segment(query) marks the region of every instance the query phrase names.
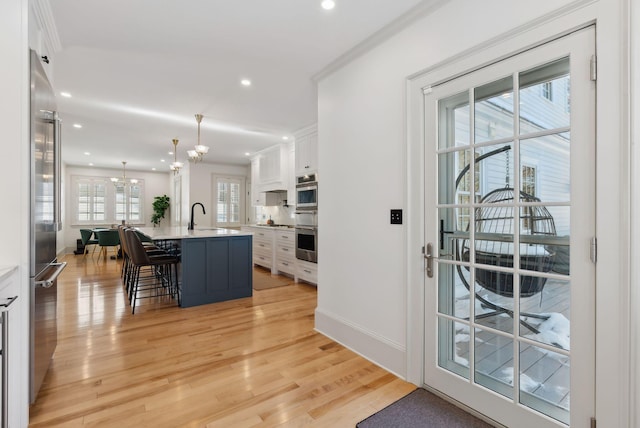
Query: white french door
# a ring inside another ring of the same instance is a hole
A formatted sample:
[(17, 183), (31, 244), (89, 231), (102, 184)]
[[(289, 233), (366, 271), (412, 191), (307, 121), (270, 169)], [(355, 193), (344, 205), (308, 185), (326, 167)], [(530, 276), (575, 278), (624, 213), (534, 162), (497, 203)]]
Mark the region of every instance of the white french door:
[(595, 363), (595, 265), (590, 254), (595, 232), (595, 83), (590, 78), (590, 63), (595, 47), (595, 31), (591, 26), (425, 90), (425, 224), (426, 262), (424, 383), (509, 427), (587, 426), (594, 413)]

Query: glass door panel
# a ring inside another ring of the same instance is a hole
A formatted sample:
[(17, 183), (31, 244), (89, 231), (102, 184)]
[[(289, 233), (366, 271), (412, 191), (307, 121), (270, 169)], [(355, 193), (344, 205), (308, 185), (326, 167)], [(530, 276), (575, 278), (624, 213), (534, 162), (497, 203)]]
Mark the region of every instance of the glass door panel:
[[(589, 293), (594, 293), (594, 280), (587, 275), (593, 269), (571, 270), (572, 245), (578, 232), (581, 244), (593, 231), (592, 224), (576, 226), (574, 209), (579, 205), (593, 219), (593, 206), (583, 204), (585, 192), (592, 192), (593, 170), (575, 163), (576, 151), (593, 150), (594, 139), (582, 138), (577, 148), (571, 141), (575, 134), (591, 129), (587, 114), (581, 114), (579, 129), (572, 122), (571, 94), (578, 84), (571, 85), (572, 59), (565, 51), (541, 66), (539, 57), (533, 51), (522, 55), (527, 61), (515, 57), (494, 66), (502, 71), (492, 74), (491, 67), (464, 76), (427, 93), (425, 105), (429, 106), (428, 97), (437, 97), (432, 107), (424, 108), (439, 129), (426, 153), (436, 159), (434, 180), (427, 178), (427, 187), (433, 186), (426, 199), (429, 213), (431, 200), (437, 215), (424, 228), (435, 232), (426, 239), (433, 244), (436, 309), (426, 326), (435, 321), (434, 349), (425, 348), (427, 355), (432, 352), (440, 369), (432, 375), (430, 366), (425, 366), (425, 379), (465, 403), (482, 402), (487, 388), (503, 399), (512, 421), (537, 421), (535, 426), (569, 425), (572, 412), (571, 361), (575, 338), (593, 337), (592, 326), (574, 325), (572, 319), (576, 312), (588, 317)], [(591, 339), (579, 343), (579, 349), (593, 349)], [(589, 394), (576, 391), (577, 395), (590, 406)], [(426, 306), (431, 295), (427, 278)], [(590, 88), (588, 81), (581, 83), (581, 91)], [(580, 265), (584, 268), (589, 264), (581, 258)]]

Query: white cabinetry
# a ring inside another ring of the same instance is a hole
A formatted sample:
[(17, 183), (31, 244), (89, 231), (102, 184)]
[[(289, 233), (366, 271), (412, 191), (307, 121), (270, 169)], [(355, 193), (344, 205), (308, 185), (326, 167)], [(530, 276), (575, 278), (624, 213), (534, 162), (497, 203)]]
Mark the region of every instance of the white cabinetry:
[(297, 267), (296, 272), (297, 270), (296, 280), (300, 279), (313, 284), (317, 284), (317, 264), (301, 260), (297, 260)]
[(246, 226), (242, 226), (240, 230), (251, 232), (253, 233), (252, 251), (253, 259), (253, 263), (270, 269), (275, 273), (274, 253), (275, 239), (274, 231), (265, 228)]
[(275, 230), (276, 237), (275, 242), (276, 249), (275, 254), (275, 264), (277, 272), (287, 273), (295, 277), (296, 273), (295, 241), (295, 234), (294, 230), (282, 229)]
[(260, 191), (286, 190), (288, 178), (288, 170), (289, 155), (286, 144), (280, 144), (261, 151), (257, 157), (259, 163), (258, 172)]
[(315, 125), (314, 127), (308, 128), (296, 134), (295, 139), (295, 167), (296, 175), (303, 175), (309, 173), (318, 171), (317, 136), (317, 131)]
[(292, 142), (289, 144), (279, 144), (271, 147), (260, 152), (253, 157), (251, 161), (251, 176), (252, 180), (251, 193), (252, 206), (270, 206), (281, 205), (285, 199), (293, 201), (295, 186), (295, 181), (293, 173), (294, 155), (294, 146)]

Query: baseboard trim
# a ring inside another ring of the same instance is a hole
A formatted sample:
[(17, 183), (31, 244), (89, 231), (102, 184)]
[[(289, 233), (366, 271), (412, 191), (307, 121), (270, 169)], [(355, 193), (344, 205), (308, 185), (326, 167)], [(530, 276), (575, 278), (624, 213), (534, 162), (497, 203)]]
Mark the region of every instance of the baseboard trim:
[(315, 330), (335, 341), (368, 360), (406, 381), (406, 348), (396, 343), (352, 323), (347, 320), (316, 308), (315, 315)]

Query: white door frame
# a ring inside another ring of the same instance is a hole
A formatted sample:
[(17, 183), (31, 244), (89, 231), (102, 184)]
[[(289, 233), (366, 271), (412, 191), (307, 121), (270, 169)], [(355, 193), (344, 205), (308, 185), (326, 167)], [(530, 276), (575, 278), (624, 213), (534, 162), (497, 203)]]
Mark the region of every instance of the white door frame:
[[(596, 208), (599, 255), (596, 279), (598, 283), (613, 282), (617, 287), (596, 289), (597, 312), (596, 327), (596, 415), (599, 424), (610, 426), (628, 426), (635, 414), (628, 397), (636, 387), (635, 378), (630, 379), (629, 338), (629, 303), (630, 227), (629, 208), (630, 175), (628, 164), (631, 143), (627, 133), (629, 106), (628, 68), (625, 62), (625, 52), (620, 43), (629, 40), (628, 28), (624, 26), (624, 16), (621, 11), (586, 1), (576, 3), (464, 51), (407, 78), (406, 83), (406, 191), (405, 195), (407, 224), (405, 230), (407, 317), (406, 380), (419, 385), (422, 378), (422, 349), (424, 336), (422, 303), (424, 299), (424, 261), (421, 253), (424, 233), (424, 185), (422, 110), (423, 95), (417, 82), (425, 73), (440, 72), (439, 80), (452, 77), (444, 73), (444, 67), (455, 63), (460, 74), (502, 59), (544, 42), (598, 22), (597, 48), (599, 53), (598, 76), (598, 98), (596, 105), (597, 141), (608, 141), (608, 145), (600, 145), (596, 154), (597, 170), (609, 172), (599, 175), (596, 181), (597, 203)], [(615, 187), (619, 192), (610, 191)]]

